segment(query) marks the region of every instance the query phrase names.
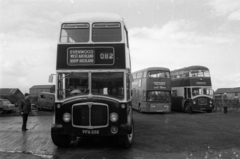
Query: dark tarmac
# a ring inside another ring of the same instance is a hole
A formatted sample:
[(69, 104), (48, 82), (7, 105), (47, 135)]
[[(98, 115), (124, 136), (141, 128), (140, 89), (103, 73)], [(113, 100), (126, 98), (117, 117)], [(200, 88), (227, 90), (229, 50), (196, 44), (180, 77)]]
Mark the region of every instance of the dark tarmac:
[(79, 139), (79, 141), (73, 142), (70, 148), (57, 148), (52, 142), (50, 135), (50, 131), (52, 120), (52, 112), (48, 111), (41, 111), (30, 115), (28, 121), (28, 131), (22, 133), (21, 129), (22, 117), (12, 114), (0, 115), (0, 158), (7, 159), (70, 159), (75, 158), (86, 159), (91, 158), (109, 159), (113, 158), (136, 159), (168, 159), (215, 158), (240, 158), (240, 111), (230, 111), (226, 114), (219, 111), (211, 113), (207, 113), (199, 112), (200, 113), (187, 114), (180, 112), (174, 112), (166, 114), (152, 113), (141, 114), (135, 111), (133, 112), (134, 116), (135, 128), (134, 141), (131, 148), (125, 149), (118, 146), (113, 139), (105, 138), (90, 138)]

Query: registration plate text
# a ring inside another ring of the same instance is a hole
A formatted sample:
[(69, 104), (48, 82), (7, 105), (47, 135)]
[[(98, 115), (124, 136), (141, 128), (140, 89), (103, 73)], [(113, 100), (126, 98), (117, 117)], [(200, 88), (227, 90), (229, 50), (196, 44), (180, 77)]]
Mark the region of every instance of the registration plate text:
[(82, 133), (85, 134), (99, 134), (99, 130), (82, 130)]

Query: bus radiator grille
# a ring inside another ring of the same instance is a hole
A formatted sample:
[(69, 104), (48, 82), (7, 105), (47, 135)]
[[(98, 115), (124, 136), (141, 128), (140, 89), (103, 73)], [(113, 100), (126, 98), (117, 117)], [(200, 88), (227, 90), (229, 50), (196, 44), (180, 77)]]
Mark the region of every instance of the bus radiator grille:
[(207, 105), (207, 99), (205, 98), (199, 98), (198, 100), (198, 104), (201, 105)]
[(104, 127), (108, 125), (108, 107), (105, 105), (95, 105), (93, 104), (90, 108), (87, 104), (85, 105), (78, 105), (73, 107), (73, 113), (72, 111), (73, 118), (72, 116), (73, 122), (73, 126), (87, 128), (94, 126), (92, 127)]

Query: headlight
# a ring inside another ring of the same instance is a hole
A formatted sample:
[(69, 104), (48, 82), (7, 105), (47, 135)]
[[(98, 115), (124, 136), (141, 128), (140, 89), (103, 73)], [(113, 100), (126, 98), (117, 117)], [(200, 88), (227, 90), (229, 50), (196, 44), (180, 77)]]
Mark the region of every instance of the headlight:
[(118, 120), (118, 114), (116, 113), (111, 113), (110, 116), (110, 121), (115, 122)]
[(61, 104), (57, 104), (57, 108), (60, 108), (61, 106)]
[(123, 108), (125, 108), (125, 104), (121, 104), (121, 108), (125, 109)]
[(211, 99), (210, 101), (209, 101), (211, 105), (212, 103)]
[(63, 119), (65, 122), (69, 122), (71, 119), (71, 115), (68, 113), (64, 113), (63, 115)]
[(196, 101), (193, 101), (193, 104), (196, 104)]

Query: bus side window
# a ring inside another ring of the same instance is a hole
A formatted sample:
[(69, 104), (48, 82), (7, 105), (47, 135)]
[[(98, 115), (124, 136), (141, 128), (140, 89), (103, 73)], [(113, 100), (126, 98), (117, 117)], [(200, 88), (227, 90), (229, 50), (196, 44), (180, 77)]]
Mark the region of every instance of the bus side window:
[(187, 99), (187, 88), (184, 88), (184, 98)]
[(188, 90), (188, 98), (191, 98), (191, 88), (186, 89)]
[(137, 73), (137, 78), (142, 78), (143, 73), (142, 72), (138, 72), (140, 73)]
[(139, 86), (140, 88), (142, 84), (142, 81), (143, 80), (139, 79), (139, 84), (138, 82)]
[(172, 90), (172, 96), (177, 96), (177, 90)]
[(45, 96), (43, 95), (41, 95), (40, 98), (45, 98)]
[(146, 101), (146, 90), (143, 90), (143, 101)]
[(143, 78), (146, 78), (147, 76), (147, 72), (145, 70), (143, 73)]

